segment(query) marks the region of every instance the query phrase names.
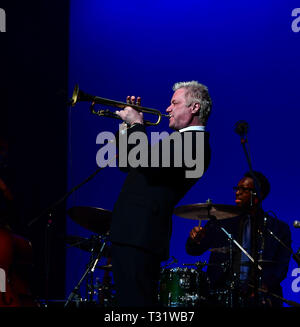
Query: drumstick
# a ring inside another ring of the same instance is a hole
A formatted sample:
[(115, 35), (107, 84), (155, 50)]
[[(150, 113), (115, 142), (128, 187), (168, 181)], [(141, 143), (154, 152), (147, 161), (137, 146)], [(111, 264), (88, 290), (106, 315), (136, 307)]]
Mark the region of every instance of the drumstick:
[(200, 229), (201, 225), (201, 219), (199, 219), (199, 223), (198, 226)]

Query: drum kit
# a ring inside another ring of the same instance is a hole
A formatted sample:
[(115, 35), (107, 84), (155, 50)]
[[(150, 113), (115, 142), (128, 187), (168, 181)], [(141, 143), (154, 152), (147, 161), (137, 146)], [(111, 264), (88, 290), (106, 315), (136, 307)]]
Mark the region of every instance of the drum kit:
[[(66, 242), (69, 246), (78, 248), (82, 250), (90, 253), (90, 261), (82, 277), (69, 296), (65, 304), (65, 308), (72, 302), (78, 303), (78, 301), (103, 307), (110, 307), (115, 306), (115, 291), (112, 279), (111, 250), (109, 242), (109, 234), (112, 212), (104, 209), (92, 207), (80, 207), (76, 206), (68, 210), (68, 214), (72, 220), (84, 228), (96, 234), (89, 238), (84, 238), (76, 236), (67, 236)], [(203, 268), (212, 264), (198, 261), (194, 263), (183, 263), (181, 267), (170, 268), (172, 262), (162, 267), (158, 293), (159, 305), (166, 307), (191, 307), (208, 306), (212, 298), (215, 306), (219, 304), (228, 307), (233, 307), (233, 296), (235, 285), (234, 280), (230, 282), (228, 288), (217, 290), (211, 290), (209, 278)], [(211, 252), (229, 253), (229, 262), (224, 262), (219, 266), (224, 272), (232, 267), (232, 253), (234, 245), (245, 254), (253, 264), (253, 259), (247, 252), (222, 226), (219, 222), (221, 220), (235, 217), (241, 214), (239, 207), (230, 205), (218, 204), (213, 204), (209, 199), (206, 203), (202, 203), (189, 205), (185, 205), (175, 208), (174, 213), (177, 216), (188, 219), (199, 220), (199, 226), (202, 220), (214, 220), (219, 228), (226, 236), (229, 242), (229, 246), (224, 248), (210, 249)], [(105, 272), (101, 283), (98, 277), (94, 283), (94, 274), (95, 268)], [(80, 285), (85, 281), (86, 283), (86, 298), (83, 298), (80, 293)], [(106, 265), (98, 265), (99, 261), (104, 256), (107, 260)], [(258, 262), (258, 269), (260, 269), (265, 262)]]

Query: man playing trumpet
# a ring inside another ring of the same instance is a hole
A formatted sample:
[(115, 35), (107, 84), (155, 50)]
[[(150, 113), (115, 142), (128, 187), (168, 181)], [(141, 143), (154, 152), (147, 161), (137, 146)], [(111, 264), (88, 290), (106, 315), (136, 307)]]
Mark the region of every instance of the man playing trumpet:
[[(126, 170), (127, 176), (118, 198), (114, 206), (111, 229), (113, 277), (116, 289), (117, 306), (154, 306), (158, 304), (158, 284), (160, 276), (160, 263), (169, 257), (169, 243), (172, 231), (172, 214), (176, 205), (201, 176), (191, 178), (186, 176), (186, 171), (192, 167), (185, 167), (185, 162), (179, 167), (175, 163), (174, 154), (178, 149), (176, 142), (169, 142), (171, 158), (169, 167), (165, 167), (160, 160), (158, 167), (138, 167), (134, 168), (129, 166)], [(169, 106), (166, 110), (169, 115), (169, 127), (180, 133), (181, 141), (179, 145), (182, 155), (188, 150), (195, 154), (197, 140), (201, 134), (202, 139), (204, 171), (208, 168), (210, 157), (209, 134), (206, 130), (207, 121), (211, 111), (211, 99), (205, 86), (195, 81), (176, 83), (173, 88), (174, 93)], [(141, 98), (127, 97), (128, 107), (116, 112), (126, 124), (128, 137), (135, 132), (146, 133), (143, 117), (143, 113), (134, 109), (129, 105), (140, 104)], [(149, 145), (148, 152), (148, 159), (151, 163), (151, 150)], [(184, 138), (190, 138), (190, 143), (184, 142)], [(161, 151), (161, 141), (157, 145)], [(130, 144), (126, 151), (130, 152)]]

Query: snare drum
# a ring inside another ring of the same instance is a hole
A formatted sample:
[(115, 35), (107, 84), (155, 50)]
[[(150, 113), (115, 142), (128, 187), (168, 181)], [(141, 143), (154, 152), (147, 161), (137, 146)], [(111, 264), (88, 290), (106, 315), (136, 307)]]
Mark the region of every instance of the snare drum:
[(200, 274), (196, 269), (190, 268), (181, 268), (177, 267), (175, 268), (166, 268), (162, 269), (159, 290), (159, 301), (160, 305), (170, 307), (186, 307), (195, 306), (199, 305), (199, 302), (203, 300), (200, 289), (203, 282), (202, 277), (203, 279), (202, 271)]

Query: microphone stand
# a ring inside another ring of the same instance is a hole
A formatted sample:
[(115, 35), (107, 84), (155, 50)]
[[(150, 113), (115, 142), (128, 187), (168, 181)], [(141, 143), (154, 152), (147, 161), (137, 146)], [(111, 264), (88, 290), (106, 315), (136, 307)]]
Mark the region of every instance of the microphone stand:
[(294, 253), (292, 249), (289, 247), (283, 242), (269, 229), (267, 229), (268, 233), (275, 239), (285, 248), (292, 254), (292, 257), (299, 266), (300, 266), (300, 258), (298, 254)]
[(57, 207), (62, 203), (72, 194), (85, 184), (95, 177), (101, 170), (105, 168), (106, 167), (100, 167), (95, 171), (93, 173), (80, 183), (74, 187), (64, 195), (57, 201), (56, 202), (46, 209), (38, 216), (33, 219), (28, 223), (28, 227), (30, 227), (33, 223), (37, 222), (40, 218), (46, 215), (48, 215)]
[[(37, 222), (40, 218), (50, 213), (57, 207), (62, 203), (72, 194), (85, 184), (94, 178), (101, 170), (105, 168), (106, 167), (100, 167), (97, 169), (90, 175), (84, 180), (80, 183), (74, 187), (64, 195), (57, 201), (41, 213), (40, 215), (33, 219), (28, 223), (28, 227), (30, 227), (33, 223)], [(107, 165), (109, 165), (109, 163), (115, 160), (118, 156), (118, 154), (117, 154), (110, 160), (109, 160)]]
[[(253, 267), (254, 279), (254, 301), (258, 306), (260, 302), (259, 295), (259, 290), (262, 287), (261, 282), (261, 275), (258, 269), (258, 233), (259, 221), (258, 223), (259, 216), (258, 212), (262, 211), (262, 207), (261, 203), (262, 203), (261, 193), (258, 181), (253, 171), (250, 154), (248, 139), (247, 135), (248, 127), (248, 123), (244, 121), (240, 121), (236, 123), (235, 131), (241, 138), (241, 142), (245, 155), (249, 168), (250, 173), (254, 182), (254, 187), (256, 191), (255, 195), (258, 199), (258, 206), (255, 215), (253, 216), (252, 223), (251, 239), (253, 242), (253, 246), (252, 244), (254, 263)], [(253, 198), (252, 200), (251, 207), (254, 207)], [(251, 198), (255, 194), (251, 193)], [(262, 234), (262, 241), (264, 237)], [(245, 146), (248, 145), (248, 148)]]
[[(298, 253), (296, 253), (287, 245), (281, 240), (268, 228), (265, 230), (277, 241), (286, 249), (291, 253), (292, 257), (299, 266), (300, 266), (300, 257)], [(276, 216), (273, 212), (272, 213)]]
[(50, 231), (53, 226), (53, 213), (56, 208), (61, 204), (72, 194), (85, 184), (95, 177), (104, 167), (100, 167), (84, 180), (80, 183), (74, 187), (57, 201), (45, 210), (38, 216), (33, 219), (28, 223), (28, 227), (35, 223), (43, 217), (47, 215), (48, 219), (46, 226), (45, 235), (45, 271), (46, 277), (45, 284), (46, 282), (45, 289), (45, 299), (46, 305), (48, 305), (49, 297), (49, 290), (50, 268), (50, 247), (51, 243), (50, 236)]

